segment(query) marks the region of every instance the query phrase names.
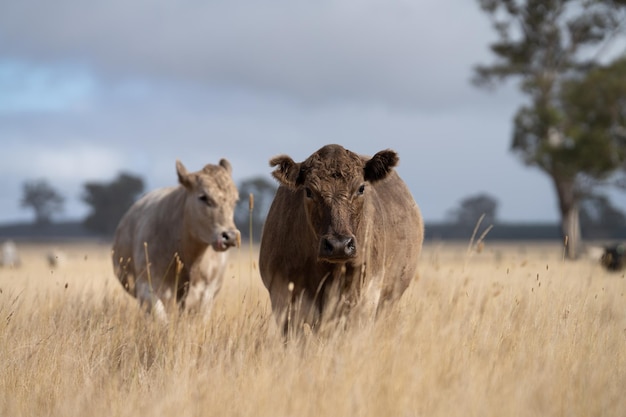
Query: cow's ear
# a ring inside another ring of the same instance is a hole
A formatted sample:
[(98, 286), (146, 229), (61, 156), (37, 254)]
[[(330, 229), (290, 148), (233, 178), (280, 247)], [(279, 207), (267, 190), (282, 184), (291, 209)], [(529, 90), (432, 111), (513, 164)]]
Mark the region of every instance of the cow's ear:
[(176, 169), (179, 183), (184, 186), (184, 187), (189, 189), (192, 185), (190, 177), (185, 167), (180, 160), (176, 160)]
[(296, 163), (288, 156), (282, 155), (271, 159), (269, 163), (271, 167), (278, 166), (272, 173), (273, 177), (281, 184), (290, 188), (295, 188), (300, 182), (300, 163)]
[(230, 163), (227, 159), (223, 158), (221, 160), (220, 158), (219, 165), (222, 167), (230, 174), (232, 173), (232, 167)]
[(391, 150), (385, 150), (377, 153), (369, 160), (365, 163), (364, 170), (364, 177), (368, 182), (375, 182), (384, 179), (393, 168), (397, 165), (399, 158), (396, 152)]

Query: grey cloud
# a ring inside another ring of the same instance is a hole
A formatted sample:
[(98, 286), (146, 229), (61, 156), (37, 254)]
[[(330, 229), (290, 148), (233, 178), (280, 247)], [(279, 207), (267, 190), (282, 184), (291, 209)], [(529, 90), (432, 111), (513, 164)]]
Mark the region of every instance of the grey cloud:
[(461, 95), (468, 95), (469, 62), (486, 57), (484, 39), (489, 30), (475, 3), (464, 0), (448, 0), (445, 8), (404, 1), (328, 1), (314, 2), (277, 0), (260, 2), (240, 0), (201, 2), (190, 1), (174, 2), (131, 1), (85, 2), (77, 0), (63, 0), (51, 2), (25, 0), (6, 4), (0, 18), (0, 53), (49, 63), (59, 61), (72, 62), (101, 72), (101, 76), (117, 78), (137, 75), (200, 81), (208, 85), (221, 86), (225, 85), (285, 96), (307, 103), (341, 100), (362, 100), (397, 106), (440, 107)]

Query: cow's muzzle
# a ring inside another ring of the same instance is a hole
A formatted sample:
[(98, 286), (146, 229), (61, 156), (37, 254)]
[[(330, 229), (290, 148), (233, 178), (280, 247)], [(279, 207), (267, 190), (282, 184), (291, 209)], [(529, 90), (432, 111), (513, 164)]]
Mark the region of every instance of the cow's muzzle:
[(330, 261), (335, 261), (337, 262), (356, 257), (357, 248), (356, 243), (356, 238), (353, 236), (340, 236), (330, 235), (328, 236), (323, 236), (320, 241), (318, 257), (323, 260)]
[(239, 230), (235, 229), (231, 229), (222, 232), (218, 235), (216, 240), (213, 245), (213, 248), (217, 251), (224, 251), (231, 247), (235, 246), (239, 247), (241, 238)]

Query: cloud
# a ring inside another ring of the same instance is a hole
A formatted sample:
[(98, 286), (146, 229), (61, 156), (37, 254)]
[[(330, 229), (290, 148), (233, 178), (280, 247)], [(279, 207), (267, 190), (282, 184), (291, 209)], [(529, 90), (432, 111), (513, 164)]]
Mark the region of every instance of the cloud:
[[(269, 94), (279, 94), (304, 103), (324, 103), (338, 100), (361, 101), (432, 109), (448, 106), (471, 89), (467, 84), (470, 58), (487, 56), (483, 40), (489, 29), (475, 4), (464, 0), (448, 1), (448, 7), (426, 6), (417, 2), (372, 0), (356, 1), (321, 1), (317, 2), (274, 0), (255, 2), (242, 0), (197, 2), (110, 1), (102, 3), (62, 0), (53, 3), (27, 0), (5, 4), (0, 20), (0, 54), (47, 63), (61, 61), (74, 63), (113, 79), (137, 76), (198, 82), (210, 86), (227, 86)], [(458, 77), (460, 67), (466, 68), (466, 76)]]
[(0, 175), (5, 178), (20, 178), (24, 180), (45, 179), (54, 186), (58, 186), (62, 188), (69, 186), (76, 188), (86, 181), (94, 180), (103, 181), (110, 180), (129, 165), (128, 157), (121, 152), (102, 145), (69, 140), (63, 143), (59, 142), (50, 145), (42, 144), (26, 144), (9, 150), (11, 158), (3, 158), (0, 168)]
[(0, 107), (0, 113), (36, 111), (58, 111), (81, 106), (93, 92), (94, 80), (84, 72), (65, 68), (49, 67), (33, 67), (20, 62), (4, 60), (0, 62)]

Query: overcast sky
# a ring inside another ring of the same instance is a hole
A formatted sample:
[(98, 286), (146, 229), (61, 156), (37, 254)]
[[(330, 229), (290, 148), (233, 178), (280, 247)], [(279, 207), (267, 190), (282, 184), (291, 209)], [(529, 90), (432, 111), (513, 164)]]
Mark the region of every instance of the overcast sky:
[[(326, 143), (338, 143), (358, 153), (371, 154), (390, 147), (400, 155), (399, 173), (408, 184), (427, 221), (442, 221), (463, 197), (485, 192), (497, 198), (499, 205), (498, 218), (509, 221), (557, 220), (558, 216), (553, 188), (545, 175), (520, 163), (509, 150), (512, 116), (524, 100), (511, 85), (490, 93), (470, 85), (473, 65), (492, 62), (487, 45), (496, 37), (474, 0), (271, 0), (161, 1), (147, 0), (92, 2), (77, 0), (36, 1), (22, 0), (0, 4), (0, 223), (33, 219), (33, 213), (18, 206), (24, 181), (44, 178), (66, 198), (65, 212), (56, 219), (82, 219), (89, 209), (80, 199), (85, 181), (112, 181), (121, 170), (143, 177), (148, 189), (176, 184), (175, 159), (180, 159), (191, 171), (225, 157), (231, 161), (236, 182), (258, 175), (270, 177), (269, 158), (284, 152), (299, 162)], [(626, 206), (623, 194), (613, 200), (620, 207)]]

